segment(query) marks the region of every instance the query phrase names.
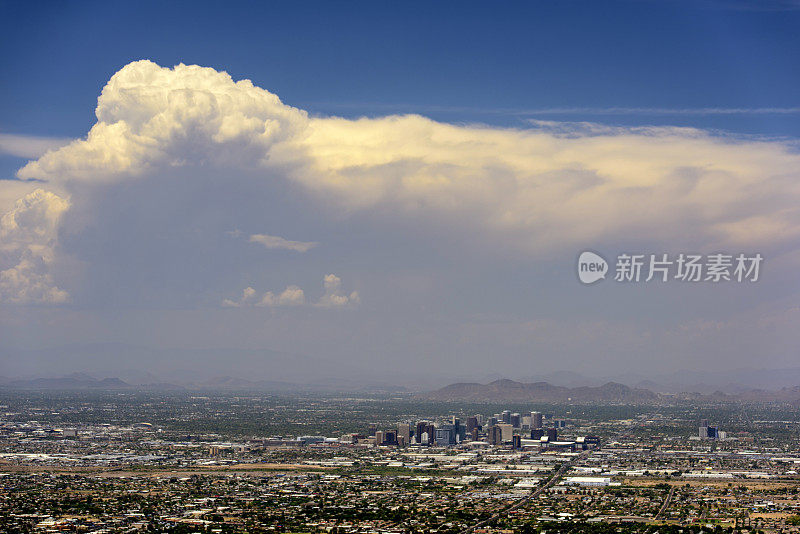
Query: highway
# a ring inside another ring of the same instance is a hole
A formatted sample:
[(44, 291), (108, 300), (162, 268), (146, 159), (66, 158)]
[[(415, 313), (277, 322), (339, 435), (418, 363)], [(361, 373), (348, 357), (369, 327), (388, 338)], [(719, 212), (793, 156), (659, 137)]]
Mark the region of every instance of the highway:
[(574, 464), (588, 456), (591, 451), (586, 451), (566, 462), (562, 464), (558, 470), (550, 479), (546, 484), (536, 489), (528, 495), (520, 499), (516, 502), (503, 508), (495, 513), (491, 517), (476, 524), (462, 531), (465, 534), (471, 533), (478, 529), (492, 524), (503, 515), (522, 507), (527, 503), (537, 498), (542, 492), (556, 484), (559, 480)]
[(675, 488), (674, 486), (671, 486), (669, 492), (664, 501), (661, 507), (658, 512), (654, 518), (654, 520), (659, 520), (663, 514), (667, 509), (673, 496)]

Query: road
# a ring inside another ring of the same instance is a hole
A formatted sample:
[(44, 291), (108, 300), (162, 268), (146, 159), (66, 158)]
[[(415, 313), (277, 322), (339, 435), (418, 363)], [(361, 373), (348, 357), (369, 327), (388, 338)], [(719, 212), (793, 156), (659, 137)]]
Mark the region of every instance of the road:
[(675, 486), (671, 486), (669, 491), (661, 507), (658, 512), (654, 518), (654, 520), (659, 520), (663, 514), (667, 509), (673, 496), (675, 490)]
[(468, 534), (473, 532), (477, 529), (490, 525), (503, 515), (513, 511), (523, 506), (527, 503), (537, 498), (542, 492), (556, 484), (563, 474), (577, 462), (585, 458), (589, 455), (590, 451), (586, 451), (566, 462), (562, 464), (558, 470), (550, 479), (547, 483), (516, 502), (498, 511), (489, 518), (464, 530), (463, 533)]

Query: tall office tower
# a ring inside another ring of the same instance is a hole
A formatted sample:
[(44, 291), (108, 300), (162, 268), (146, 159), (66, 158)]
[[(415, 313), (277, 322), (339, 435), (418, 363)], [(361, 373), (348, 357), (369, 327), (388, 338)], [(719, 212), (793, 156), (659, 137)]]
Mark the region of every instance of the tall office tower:
[(497, 425), (498, 428), (500, 428), (503, 441), (511, 441), (513, 437), (513, 428), (511, 424), (502, 423)]
[(426, 430), (428, 438), (427, 440), (427, 444), (431, 445), (435, 444), (436, 435), (435, 434), (436, 428), (434, 424), (430, 423), (426, 425)]
[(493, 417), (489, 417), (488, 420), (487, 426), (490, 427), (497, 425), (499, 421), (499, 418), (496, 416), (491, 416)]
[(418, 444), (423, 444), (422, 439), (422, 434), (426, 432), (426, 428), (429, 422), (425, 421), (421, 421), (417, 423), (415, 432), (416, 440)]
[(512, 445), (514, 449), (520, 449), (522, 448), (521, 441), (521, 436), (519, 435), (513, 435), (512, 440)]
[(479, 439), (479, 432), (477, 428), (474, 428), (471, 432), (471, 437), (472, 441), (478, 441)]
[(456, 443), (454, 427), (450, 424), (447, 424), (435, 430), (435, 441), (436, 445), (443, 446), (447, 446), (452, 445)]
[(484, 422), (485, 419), (483, 415), (481, 414), (476, 414), (475, 416), (477, 419), (479, 427), (480, 426), (482, 426)]
[(462, 426), (459, 418), (455, 416), (452, 416), (451, 420), (451, 424), (453, 428), (454, 438), (455, 440), (455, 437), (460, 436), (460, 432), (463, 427)]
[(699, 436), (702, 440), (703, 439), (711, 437), (709, 432), (709, 428), (708, 419), (701, 419), (699, 429)]
[(545, 434), (545, 433), (544, 429), (540, 428), (533, 428), (531, 432), (531, 439), (538, 440), (540, 440)]
[(376, 431), (374, 435), (375, 437), (375, 444), (378, 445), (382, 445), (384, 442), (384, 432), (382, 431)]
[(504, 423), (510, 423), (511, 413), (509, 410), (504, 410), (501, 415), (502, 421)]
[(557, 441), (557, 438), (558, 432), (556, 428), (549, 428), (548, 427), (547, 432), (548, 441), (551, 442)]
[(537, 429), (542, 428), (543, 424), (543, 420), (541, 412), (532, 411), (531, 414), (531, 429)]
[(452, 423), (456, 442), (460, 442), (466, 440), (467, 431), (465, 426), (461, 422), (459, 418), (453, 416)]
[(372, 423), (369, 425), (368, 432), (368, 436), (375, 436), (377, 431), (377, 425), (376, 423)]
[(397, 443), (397, 432), (393, 430), (387, 430), (384, 434), (384, 443), (388, 445), (396, 445)]
[(401, 438), (403, 441), (403, 446), (410, 443), (411, 434), (412, 432), (411, 425), (407, 423), (399, 423), (397, 433), (398, 443), (399, 445)]
[(467, 418), (466, 423), (466, 429), (468, 433), (472, 433), (472, 431), (478, 428), (478, 421), (477, 417), (473, 416)]
[(509, 423), (515, 428), (520, 428), (521, 426), (521, 421), (520, 414), (518, 413), (514, 413), (510, 415), (510, 419)]
[(502, 429), (499, 425), (495, 425), (490, 428), (489, 437), (490, 443), (493, 445), (501, 445), (503, 441)]

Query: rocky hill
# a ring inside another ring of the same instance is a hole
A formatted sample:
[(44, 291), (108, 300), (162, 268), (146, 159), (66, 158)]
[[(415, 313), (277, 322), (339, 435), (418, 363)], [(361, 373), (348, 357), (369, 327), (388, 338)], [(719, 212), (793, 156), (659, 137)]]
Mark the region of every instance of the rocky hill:
[(632, 388), (618, 383), (610, 382), (598, 387), (585, 386), (572, 388), (552, 385), (546, 382), (524, 383), (506, 379), (502, 379), (487, 384), (473, 383), (460, 383), (452, 384), (435, 391), (426, 393), (420, 396), (433, 400), (463, 401), (500, 402), (578, 402), (639, 403), (656, 402), (661, 398), (658, 394), (646, 389)]

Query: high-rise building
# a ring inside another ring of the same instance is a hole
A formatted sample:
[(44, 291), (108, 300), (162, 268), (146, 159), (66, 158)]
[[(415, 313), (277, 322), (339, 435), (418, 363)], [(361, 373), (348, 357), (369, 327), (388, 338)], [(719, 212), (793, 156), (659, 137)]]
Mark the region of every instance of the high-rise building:
[(503, 441), (502, 429), (499, 425), (495, 425), (490, 427), (489, 436), (489, 440), (492, 445), (501, 445)]
[(514, 449), (518, 449), (522, 448), (521, 441), (521, 436), (519, 435), (513, 435), (512, 440), (512, 445)]
[(372, 422), (369, 426), (367, 435), (371, 437), (371, 436), (375, 436), (377, 431), (377, 424)]
[(382, 445), (384, 442), (384, 432), (382, 431), (377, 431), (374, 433), (375, 439), (375, 444), (378, 445)]
[(510, 423), (511, 416), (511, 412), (508, 410), (504, 410), (501, 415), (501, 418), (502, 422), (507, 424)]
[(417, 443), (422, 444), (422, 434), (426, 432), (426, 428), (429, 422), (425, 421), (419, 421), (416, 426), (415, 435)]
[(471, 434), (473, 430), (477, 429), (478, 427), (478, 420), (476, 416), (472, 416), (467, 418), (466, 423), (466, 428), (467, 432)]
[(399, 445), (401, 438), (403, 441), (403, 446), (410, 444), (412, 431), (410, 423), (399, 423), (397, 433), (398, 443)]
[(542, 428), (543, 424), (543, 420), (541, 412), (532, 411), (531, 414), (531, 429), (538, 429)]
[(520, 428), (521, 426), (521, 418), (519, 413), (511, 413), (509, 423), (515, 428)]
[(393, 430), (388, 430), (384, 432), (384, 444), (389, 445), (397, 445), (397, 432)]
[(471, 437), (472, 441), (478, 441), (479, 439), (479, 433), (478, 428), (474, 428), (471, 432)]
[(699, 437), (702, 439), (710, 438), (713, 439), (715, 435), (715, 427), (709, 427), (708, 419), (701, 419), (699, 429)]
[(447, 446), (456, 444), (456, 433), (454, 428), (452, 424), (447, 424), (435, 430), (435, 441), (436, 445), (443, 446)]
[(499, 421), (499, 419), (496, 414), (495, 416), (493, 416), (488, 418), (487, 426), (490, 427), (495, 426)]
[(545, 434), (545, 430), (541, 428), (535, 428), (531, 430), (531, 439), (538, 440), (540, 440)]
[(557, 441), (558, 430), (555, 428), (548, 428), (546, 432), (547, 432), (548, 441), (551, 442)]
[(427, 445), (432, 445), (436, 443), (436, 437), (435, 433), (436, 429), (435, 425), (432, 422), (426, 425), (427, 441)]
[(502, 437), (502, 441), (506, 442), (507, 441), (511, 441), (513, 437), (513, 426), (510, 424), (502, 423), (495, 426), (500, 429)]
[(463, 441), (466, 437), (466, 429), (458, 417), (453, 416), (451, 421), (453, 428), (455, 443)]

